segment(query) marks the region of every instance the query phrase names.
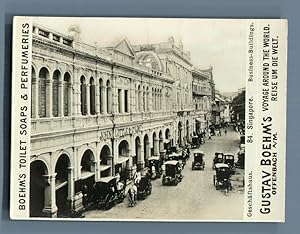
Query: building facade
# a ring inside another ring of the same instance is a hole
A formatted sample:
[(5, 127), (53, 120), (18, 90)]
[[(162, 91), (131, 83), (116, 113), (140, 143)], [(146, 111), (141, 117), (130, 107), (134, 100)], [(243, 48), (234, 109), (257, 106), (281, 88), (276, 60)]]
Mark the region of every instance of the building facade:
[(176, 46), (173, 40), (155, 45), (132, 46), (126, 38), (113, 47), (103, 48), (86, 44), (80, 40), (80, 29), (75, 26), (70, 27), (70, 37), (38, 25), (33, 25), (33, 36), (31, 98), (31, 133), (30, 196), (30, 215), (39, 217), (43, 216), (56, 217), (71, 209), (78, 210), (83, 207), (83, 198), (92, 196), (93, 184), (103, 178), (119, 173), (122, 177), (130, 179), (135, 172), (143, 169), (147, 163), (147, 157), (164, 155), (166, 148), (172, 145), (182, 145), (188, 141), (194, 129), (192, 111), (194, 107), (192, 97), (192, 68), (188, 53), (184, 52), (181, 45)]
[(194, 68), (192, 72), (193, 79), (192, 86), (192, 90), (194, 109), (194, 114), (193, 112), (194, 120), (194, 124), (195, 134), (199, 134), (208, 128), (212, 123), (212, 107), (215, 101), (214, 81), (212, 75), (212, 66), (207, 70), (202, 70)]

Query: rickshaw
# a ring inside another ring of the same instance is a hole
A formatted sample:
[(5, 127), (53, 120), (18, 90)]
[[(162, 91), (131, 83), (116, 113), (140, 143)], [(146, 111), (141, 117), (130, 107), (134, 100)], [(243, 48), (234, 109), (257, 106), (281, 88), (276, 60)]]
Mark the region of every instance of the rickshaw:
[(149, 158), (148, 159), (148, 163), (149, 171), (151, 179), (153, 179), (160, 178), (162, 173), (162, 169), (161, 167), (162, 163), (159, 156), (153, 156)]
[(142, 176), (138, 184), (137, 185), (137, 198), (138, 200), (143, 199), (145, 199), (145, 197), (151, 194), (152, 190), (152, 186), (150, 176), (146, 174)]
[(231, 173), (234, 174), (236, 170), (234, 161), (235, 159), (234, 160), (234, 155), (230, 153), (225, 153), (224, 156), (224, 163), (228, 164)]
[(101, 181), (96, 182), (94, 186), (95, 194), (95, 203), (97, 208), (100, 209), (104, 208), (105, 209), (110, 209), (115, 203), (124, 201), (125, 195), (125, 185), (120, 182), (117, 182), (117, 178), (114, 176), (110, 176), (108, 177), (104, 177), (99, 180)]
[(213, 169), (215, 169), (215, 164), (220, 163), (224, 163), (224, 154), (221, 152), (215, 152), (215, 158), (213, 160)]
[(213, 183), (217, 191), (221, 189), (224, 190), (226, 194), (227, 194), (229, 190), (232, 190), (232, 187), (230, 178), (231, 172), (230, 174), (230, 169), (228, 165), (229, 164), (222, 163), (218, 163), (215, 165), (215, 169), (216, 173), (213, 177)]
[(165, 171), (164, 169), (164, 174), (162, 178), (162, 185), (176, 185), (180, 182), (181, 182), (183, 177), (181, 173), (181, 167), (179, 162), (180, 161), (172, 160), (164, 163)]
[(205, 155), (203, 151), (198, 150), (194, 150), (193, 152), (194, 160), (192, 163), (192, 170), (198, 170), (196, 169), (204, 170), (205, 166), (204, 155)]

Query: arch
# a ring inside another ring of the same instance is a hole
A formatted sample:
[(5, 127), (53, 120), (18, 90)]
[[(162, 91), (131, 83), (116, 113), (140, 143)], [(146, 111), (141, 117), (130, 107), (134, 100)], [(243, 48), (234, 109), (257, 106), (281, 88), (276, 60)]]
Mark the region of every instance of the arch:
[(64, 116), (70, 116), (71, 114), (72, 101), (71, 98), (72, 91), (71, 76), (69, 72), (65, 72), (63, 82), (64, 82), (63, 89), (64, 87), (63, 94), (63, 102), (64, 108), (63, 106)]
[(57, 211), (59, 216), (63, 213), (65, 212), (70, 208), (66, 205), (68, 204), (67, 200), (68, 196), (68, 181), (71, 181), (71, 177), (70, 179), (69, 176), (68, 169), (70, 165), (70, 161), (68, 156), (65, 154), (61, 154), (58, 159), (55, 166), (55, 170), (56, 176), (55, 180), (56, 194), (56, 205), (58, 209)]
[(48, 100), (50, 96), (49, 90), (47, 90), (47, 80), (49, 80), (50, 75), (49, 71), (46, 67), (42, 67), (39, 72), (39, 90), (38, 94), (39, 98), (39, 116), (42, 117), (46, 117), (49, 112), (47, 109), (48, 109), (49, 102), (47, 102), (47, 98)]
[(94, 172), (93, 161), (94, 163), (95, 159), (93, 152), (89, 149), (88, 149), (83, 153), (80, 164), (81, 166), (81, 172)]
[(59, 88), (59, 84), (61, 81), (61, 74), (59, 70), (55, 70), (53, 73), (52, 92), (52, 111), (53, 117), (57, 117), (59, 115), (59, 111), (61, 107), (60, 99), (61, 91)]
[(45, 179), (45, 175), (48, 175), (49, 171), (46, 164), (43, 161), (39, 160), (35, 160), (30, 163), (30, 197), (29, 201), (30, 205), (30, 217), (44, 217), (43, 210), (45, 206), (45, 189), (47, 185)]
[(90, 77), (89, 88), (90, 89), (89, 92), (90, 97), (89, 95), (90, 109), (90, 113), (91, 115), (95, 115), (96, 113), (95, 94), (96, 96), (95, 89), (95, 82), (93, 77)]
[(84, 76), (82, 75), (80, 78), (80, 93), (81, 109), (81, 113), (82, 115), (86, 115), (87, 113), (87, 108), (86, 91), (86, 80)]
[(108, 145), (104, 145), (101, 150), (100, 153), (100, 161), (101, 159), (100, 164), (103, 165), (109, 165), (109, 158), (111, 154), (111, 151)]
[(129, 155), (128, 156), (129, 150), (129, 142), (128, 144), (127, 140), (122, 140), (119, 144), (118, 148), (119, 156), (124, 157), (128, 157)]

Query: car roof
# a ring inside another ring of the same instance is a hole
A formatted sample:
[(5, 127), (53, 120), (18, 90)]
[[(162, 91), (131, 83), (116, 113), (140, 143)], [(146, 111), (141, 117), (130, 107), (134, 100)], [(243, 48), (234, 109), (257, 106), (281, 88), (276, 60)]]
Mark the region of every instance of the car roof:
[(100, 178), (100, 180), (98, 182), (108, 183), (109, 182), (113, 180), (113, 179), (117, 179), (116, 178), (115, 176), (107, 176), (109, 177), (104, 177)]
[(193, 154), (194, 153), (204, 154), (204, 152), (200, 150), (194, 150)]
[(159, 156), (151, 156), (153, 157), (149, 157), (148, 160), (159, 160), (160, 159)]
[(176, 160), (169, 160), (171, 161), (167, 161), (163, 164), (166, 165), (176, 165), (180, 162)]
[(222, 163), (218, 163), (214, 165), (216, 166), (214, 167), (219, 168), (229, 168), (228, 164)]
[(225, 153), (218, 151), (220, 152), (215, 152), (215, 154), (223, 154)]
[(225, 156), (233, 156), (234, 158), (234, 154), (232, 153), (224, 153)]

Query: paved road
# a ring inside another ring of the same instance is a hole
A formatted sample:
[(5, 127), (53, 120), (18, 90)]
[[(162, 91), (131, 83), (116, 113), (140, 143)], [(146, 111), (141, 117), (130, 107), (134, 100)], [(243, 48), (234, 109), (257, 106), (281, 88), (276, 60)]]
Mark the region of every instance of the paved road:
[(139, 201), (135, 207), (127, 207), (127, 200), (107, 211), (103, 211), (99, 210), (89, 211), (85, 213), (86, 218), (122, 219), (178, 219), (183, 220), (187, 219), (192, 220), (231, 220), (243, 218), (243, 188), (242, 184), (243, 176), (243, 171), (239, 169), (232, 179), (233, 189), (227, 196), (221, 191), (217, 191), (213, 185), (213, 180), (214, 170), (212, 170), (212, 161), (214, 156), (214, 152), (219, 151), (234, 153), (238, 152), (239, 140), (239, 134), (229, 130), (226, 136), (216, 136), (206, 142), (201, 148), (206, 154), (205, 160), (206, 166), (205, 171), (191, 171), (192, 158), (188, 161), (183, 171), (184, 179), (176, 186), (162, 186), (161, 178), (151, 182), (153, 186), (152, 194), (143, 201)]

